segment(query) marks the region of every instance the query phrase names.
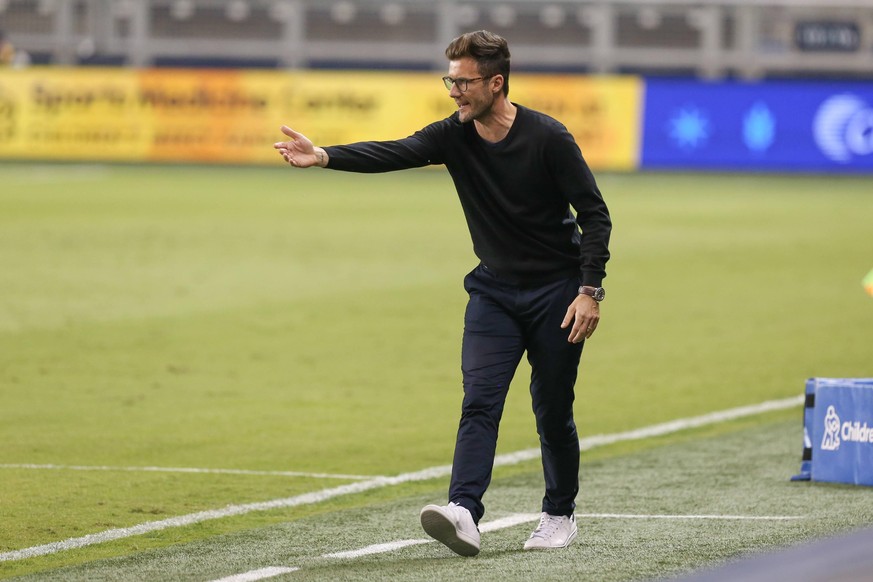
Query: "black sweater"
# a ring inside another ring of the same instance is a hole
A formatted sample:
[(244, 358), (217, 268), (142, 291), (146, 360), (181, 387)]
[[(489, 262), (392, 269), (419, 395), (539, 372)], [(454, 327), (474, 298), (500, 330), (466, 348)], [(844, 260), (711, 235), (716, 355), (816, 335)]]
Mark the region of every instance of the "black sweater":
[[(376, 173), (444, 163), (455, 184), (468, 224), (477, 257), (500, 278), (521, 285), (550, 281), (580, 271), (580, 283), (599, 286), (605, 275), (611, 224), (607, 207), (574, 139), (563, 125), (545, 114), (517, 105), (517, 115), (506, 137), (498, 143), (487, 142), (479, 136), (473, 123), (460, 123), (457, 114), (431, 124), (407, 138), (394, 141), (364, 142), (323, 148), (329, 154), (328, 168), (346, 171)], [(576, 210), (575, 218), (569, 206)]]

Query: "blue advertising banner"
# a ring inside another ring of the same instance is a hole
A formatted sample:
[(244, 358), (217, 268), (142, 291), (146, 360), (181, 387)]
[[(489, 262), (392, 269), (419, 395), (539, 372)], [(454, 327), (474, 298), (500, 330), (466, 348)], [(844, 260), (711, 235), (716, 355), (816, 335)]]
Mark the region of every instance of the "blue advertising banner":
[(812, 480), (873, 485), (873, 384), (844, 383), (833, 385), (821, 385), (817, 387), (812, 439), (814, 448), (811, 474)]
[(773, 81), (752, 83), (736, 82), (704, 82), (693, 80), (647, 79), (645, 97), (641, 163), (643, 169), (699, 169), (858, 172), (873, 172), (873, 83), (848, 83)]
[(810, 480), (865, 485), (873, 485), (873, 379), (854, 379), (814, 378), (807, 381), (804, 420), (804, 455), (800, 474), (793, 480)]

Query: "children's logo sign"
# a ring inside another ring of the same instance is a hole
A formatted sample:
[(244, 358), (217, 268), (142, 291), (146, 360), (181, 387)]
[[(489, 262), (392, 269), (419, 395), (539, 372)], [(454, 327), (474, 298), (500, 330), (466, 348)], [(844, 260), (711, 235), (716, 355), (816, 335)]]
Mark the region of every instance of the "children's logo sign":
[(813, 480), (873, 486), (873, 378), (813, 378), (807, 381), (804, 417), (804, 450), (801, 471), (793, 480)]
[(834, 451), (839, 450), (840, 442), (839, 432), (840, 424), (840, 419), (833, 405), (829, 406), (824, 421), (825, 433), (821, 445), (821, 450)]

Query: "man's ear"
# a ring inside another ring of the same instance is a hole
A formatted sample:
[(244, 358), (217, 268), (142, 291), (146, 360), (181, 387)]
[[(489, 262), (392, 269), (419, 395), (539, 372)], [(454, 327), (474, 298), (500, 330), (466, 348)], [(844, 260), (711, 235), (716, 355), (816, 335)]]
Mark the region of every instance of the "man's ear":
[(504, 78), (502, 74), (497, 74), (490, 79), (491, 89), (492, 93), (497, 93), (502, 92), (504, 84)]

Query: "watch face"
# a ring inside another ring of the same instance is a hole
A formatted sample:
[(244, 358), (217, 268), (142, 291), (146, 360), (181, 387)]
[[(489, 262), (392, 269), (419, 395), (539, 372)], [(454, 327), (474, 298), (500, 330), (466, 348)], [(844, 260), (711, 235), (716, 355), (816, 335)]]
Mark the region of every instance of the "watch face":
[(605, 297), (605, 289), (601, 287), (599, 287), (595, 289), (593, 297), (597, 302), (602, 301)]

